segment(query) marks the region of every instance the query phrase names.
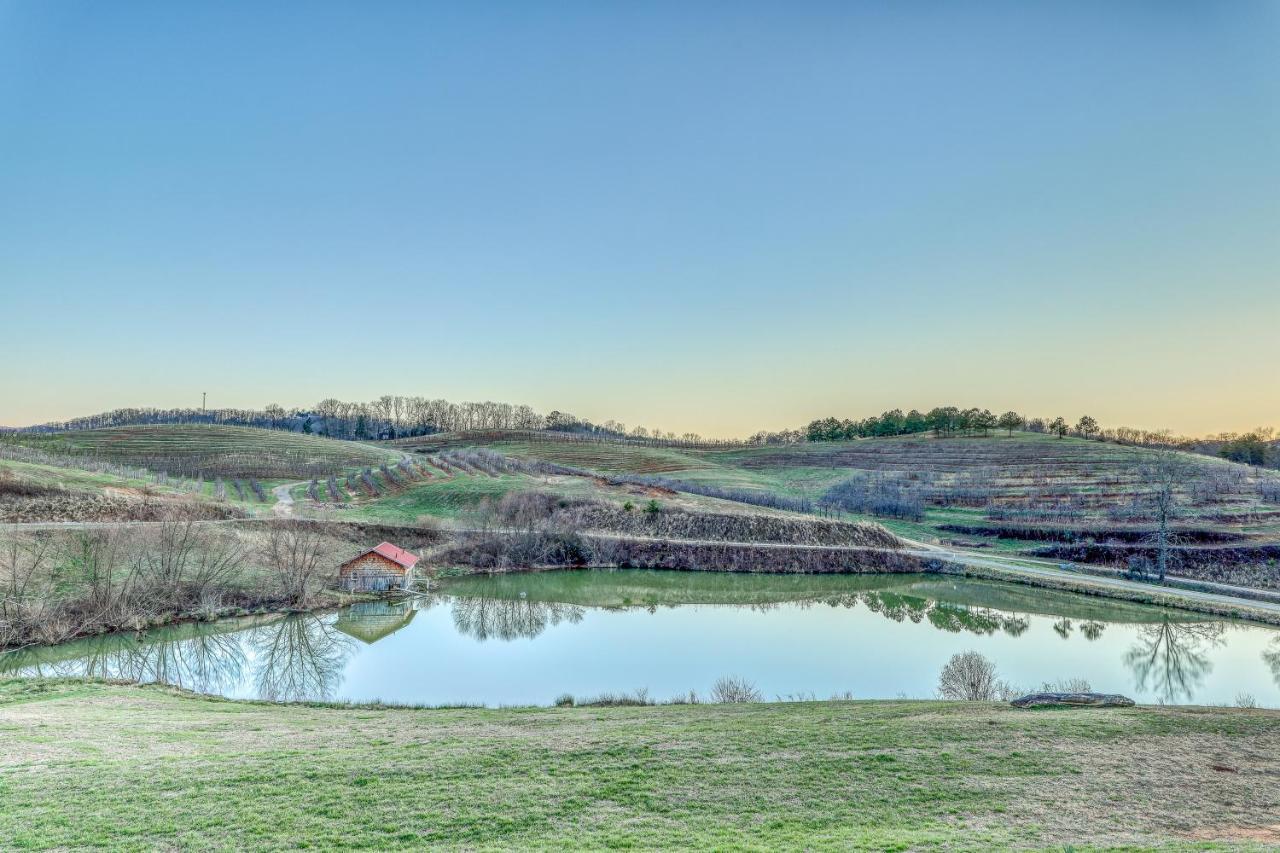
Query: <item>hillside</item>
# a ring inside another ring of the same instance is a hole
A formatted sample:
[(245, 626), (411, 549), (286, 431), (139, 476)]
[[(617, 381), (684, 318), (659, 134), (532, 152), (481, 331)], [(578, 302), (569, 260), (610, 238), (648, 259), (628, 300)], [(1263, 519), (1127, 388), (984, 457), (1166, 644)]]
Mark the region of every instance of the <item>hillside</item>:
[(401, 454), (369, 445), (271, 429), (214, 425), (172, 424), (122, 427), (45, 435), (24, 434), (6, 439), (53, 453), (91, 457), (166, 472), (173, 476), (293, 479), (328, 475), (352, 467), (374, 467), (398, 459)]
[(169, 515), (200, 519), (238, 518), (251, 513), (258, 501), (250, 490), (241, 497), (227, 490), (221, 500), (216, 497), (214, 484), (167, 479), (162, 483), (145, 471), (99, 470), (36, 463), (0, 457), (0, 524), (78, 521), (104, 522), (154, 520)]
[(1211, 842), (1264, 843), (1280, 840), (1270, 820), (1280, 744), (1280, 717), (1273, 711), (1209, 708), (1076, 709), (1028, 712), (997, 704), (921, 702), (830, 702), (594, 708), (432, 709), (282, 705), (217, 700), (164, 689), (82, 681), (0, 681), (1, 835), (14, 847), (35, 849), (96, 847), (187, 848), (217, 843), (233, 848), (446, 846), (472, 849), (645, 847), (893, 849), (1046, 847), (1073, 844), (1142, 847)]
[[(490, 432), (405, 440), (396, 445), (420, 455), (479, 445), (518, 459), (542, 461), (597, 473), (603, 483), (664, 487), (679, 491), (682, 498), (706, 501), (722, 495), (752, 502), (776, 498), (852, 520), (875, 520), (906, 537), (956, 546), (1128, 567), (1136, 560), (1151, 560), (1153, 521), (1143, 467), (1155, 456), (1152, 450), (1103, 442), (1028, 433), (936, 438), (928, 435), (725, 449), (674, 448), (585, 440), (548, 434)], [(1181, 574), (1248, 585), (1280, 586), (1280, 478), (1275, 473), (1200, 455), (1178, 454), (1186, 472), (1176, 491), (1176, 565)]]
[[(881, 524), (903, 537), (957, 548), (1148, 570), (1153, 556), (1153, 522), (1144, 470), (1154, 451), (1096, 441), (1028, 433), (965, 437), (911, 436), (791, 445), (736, 447), (668, 447), (523, 430), (444, 434), (375, 444), (343, 441), (264, 429), (193, 424), (104, 429), (45, 436), (6, 436), (63, 459), (106, 461), (189, 478), (177, 487), (201, 498), (214, 496), (213, 478), (226, 478), (220, 494), (252, 506), (272, 501), (271, 487), (291, 481), (295, 514), (341, 521), (412, 525), (430, 517), (466, 521), (473, 509), (515, 493), (548, 493), (581, 508), (597, 530), (687, 538), (670, 531), (706, 531), (706, 523), (674, 522), (687, 516), (814, 517)], [(1280, 478), (1275, 473), (1204, 456), (1181, 454), (1186, 469), (1177, 489), (1173, 574), (1249, 586), (1280, 587)], [(651, 501), (669, 524), (641, 524), (618, 511), (648, 509)], [(115, 487), (89, 479), (86, 490)], [(833, 541), (809, 531), (805, 541)]]

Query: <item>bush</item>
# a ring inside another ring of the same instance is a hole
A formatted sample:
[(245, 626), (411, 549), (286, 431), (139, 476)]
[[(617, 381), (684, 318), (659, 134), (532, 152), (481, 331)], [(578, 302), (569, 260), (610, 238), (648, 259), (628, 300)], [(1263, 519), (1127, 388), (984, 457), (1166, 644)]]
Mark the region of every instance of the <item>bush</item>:
[(924, 515), (924, 494), (920, 487), (904, 479), (879, 475), (872, 477), (857, 475), (831, 486), (824, 494), (820, 502), (822, 506), (849, 512), (920, 521)]
[(726, 676), (718, 679), (713, 686), (711, 694), (713, 701), (723, 704), (736, 704), (757, 703), (763, 701), (762, 695), (755, 685), (745, 679), (734, 676)]
[(1042, 686), (1042, 692), (1063, 693), (1087, 693), (1092, 692), (1091, 684), (1087, 679), (1079, 677), (1072, 677), (1060, 679), (1054, 682), (1044, 682)]
[(945, 699), (969, 701), (994, 701), (1000, 698), (1001, 688), (994, 663), (976, 651), (967, 651), (952, 656), (940, 673), (938, 688), (939, 697)]

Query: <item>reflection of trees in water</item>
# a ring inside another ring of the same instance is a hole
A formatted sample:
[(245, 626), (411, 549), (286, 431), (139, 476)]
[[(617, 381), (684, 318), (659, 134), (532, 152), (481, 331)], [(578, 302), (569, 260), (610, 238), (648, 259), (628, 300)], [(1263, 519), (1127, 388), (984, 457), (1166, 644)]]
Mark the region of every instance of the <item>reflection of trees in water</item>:
[(897, 622), (907, 620), (919, 624), (929, 611), (932, 604), (926, 599), (889, 592), (867, 592), (857, 596), (869, 610)]
[(502, 599), (479, 597), (453, 599), (453, 621), (457, 630), (480, 641), (495, 638), (507, 641), (519, 638), (535, 638), (549, 627), (565, 622), (575, 624), (581, 621), (585, 613), (584, 607), (564, 603), (531, 601), (526, 599)]
[(860, 600), (871, 610), (897, 622), (902, 622), (907, 619), (916, 624), (926, 621), (936, 628), (952, 633), (969, 632), (977, 634), (988, 635), (1001, 630), (1014, 637), (1021, 635), (1029, 626), (1029, 621), (1022, 617), (1002, 613), (994, 610), (936, 601), (921, 597), (889, 592), (871, 591), (860, 594)]
[(81, 654), (66, 660), (49, 660), (49, 655), (59, 653), (58, 649), (32, 649), (7, 661), (0, 659), (6, 671), (12, 666), (25, 676), (78, 676), (164, 683), (203, 693), (223, 693), (240, 683), (247, 659), (236, 634), (212, 626), (196, 625), (187, 630), (193, 635), (178, 640), (150, 641), (116, 635), (81, 641), (75, 647)]
[(1105, 630), (1106, 624), (1098, 621), (1090, 620), (1081, 623), (1080, 628), (1081, 633), (1087, 640), (1092, 641), (1099, 639)]
[(1150, 690), (1162, 701), (1172, 703), (1182, 700), (1192, 701), (1195, 692), (1212, 669), (1207, 650), (1222, 643), (1221, 637), (1226, 627), (1221, 623), (1179, 623), (1166, 620), (1159, 623), (1141, 626), (1135, 643), (1126, 654), (1124, 659), (1134, 675), (1136, 689), (1142, 691)]
[(1073, 624), (1070, 619), (1066, 617), (1062, 617), (1053, 624), (1053, 629), (1058, 635), (1064, 639), (1069, 638), (1073, 630)]
[(282, 619), (277, 623), (260, 627), (250, 632), (249, 642), (255, 652), (255, 685), (260, 698), (277, 701), (332, 698), (339, 684), (347, 661), (355, 647), (355, 641), (337, 630), (329, 621), (311, 614), (303, 614)]
[[(276, 700), (323, 699), (332, 698), (355, 642), (335, 629), (329, 621), (313, 615), (292, 616), (245, 630), (231, 631), (215, 624), (183, 626), (181, 639), (154, 639), (150, 637), (107, 636), (76, 642), (73, 657), (57, 658), (70, 650), (66, 647), (26, 649), (0, 656), (0, 671), (29, 676), (79, 676), (163, 683), (203, 693), (231, 694), (251, 676), (261, 698)], [(252, 663), (247, 652), (254, 651)], [(162, 631), (160, 637), (173, 635)]]
[(1271, 671), (1273, 679), (1279, 687), (1280, 685), (1280, 635), (1276, 635), (1270, 642), (1271, 648), (1261, 654), (1264, 662)]

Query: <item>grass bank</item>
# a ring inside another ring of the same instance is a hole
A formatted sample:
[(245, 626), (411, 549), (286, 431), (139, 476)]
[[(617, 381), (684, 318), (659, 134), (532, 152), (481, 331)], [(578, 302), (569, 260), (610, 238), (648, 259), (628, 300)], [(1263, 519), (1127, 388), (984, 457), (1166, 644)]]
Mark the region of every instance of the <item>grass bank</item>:
[(281, 705), (213, 700), (161, 688), (72, 681), (0, 681), (0, 837), (16, 848), (292, 847), (296, 845), (406, 847), (790, 846), (881, 849), (1065, 844), (1138, 845), (1280, 841), (1274, 822), (1280, 766), (1280, 714), (1257, 710), (1188, 708), (1022, 711), (999, 705), (923, 702), (824, 702), (756, 705), (617, 708), (415, 710)]

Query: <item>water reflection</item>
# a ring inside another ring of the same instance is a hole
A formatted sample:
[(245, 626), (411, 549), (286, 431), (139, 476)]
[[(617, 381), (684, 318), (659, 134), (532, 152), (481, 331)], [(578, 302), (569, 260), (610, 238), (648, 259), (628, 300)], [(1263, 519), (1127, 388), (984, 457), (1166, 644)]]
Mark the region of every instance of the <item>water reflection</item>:
[[(1025, 616), (1001, 613), (987, 608), (977, 608), (889, 592), (869, 591), (841, 596), (830, 596), (781, 602), (755, 602), (733, 606), (753, 612), (766, 613), (787, 606), (798, 608), (821, 606), (852, 609), (860, 603), (870, 611), (895, 622), (927, 623), (938, 629), (952, 633), (987, 635), (1000, 631), (1015, 637), (1025, 632), (1031, 623)], [(589, 608), (576, 604), (538, 600), (527, 597), (489, 596), (471, 592), (451, 598), (453, 624), (458, 632), (480, 641), (495, 639), (505, 641), (536, 638), (548, 629), (564, 623), (575, 624), (582, 620)], [(639, 609), (651, 613), (657, 612), (659, 605), (651, 602), (629, 605), (599, 605), (600, 609), (618, 611)], [(681, 606), (667, 603), (668, 608)]]
[[(337, 613), (184, 625), (143, 635), (117, 635), (0, 655), (0, 673), (52, 676), (81, 675), (167, 683), (201, 692), (276, 700), (393, 698), (405, 701), (546, 701), (547, 683), (560, 690), (571, 673), (592, 669), (575, 689), (600, 691), (669, 684), (674, 694), (738, 668), (762, 681), (773, 675), (782, 690), (814, 689), (828, 683), (865, 696), (930, 695), (940, 666), (955, 650), (980, 649), (1016, 684), (1062, 677), (1088, 677), (1098, 689), (1129, 691), (1142, 702), (1225, 701), (1270, 680), (1280, 689), (1280, 635), (1261, 627), (1233, 627), (1227, 650), (1226, 624), (1189, 621), (1186, 614), (1023, 587), (933, 576), (719, 576), (634, 570), (627, 572), (579, 572), (463, 579), (428, 598), (360, 603)], [(892, 647), (892, 655), (850, 658), (848, 647)], [(527, 642), (571, 628), (559, 641)], [(807, 683), (793, 682), (800, 658)]]
[(575, 624), (581, 622), (585, 614), (585, 608), (570, 604), (514, 599), (474, 597), (454, 600), (452, 609), (453, 623), (458, 632), (482, 642), (491, 638), (507, 641), (536, 638), (548, 628), (563, 623)]
[(1278, 687), (1280, 687), (1280, 635), (1271, 640), (1270, 644), (1271, 648), (1261, 654), (1264, 662), (1271, 671), (1272, 677)]
[(333, 624), (336, 629), (367, 644), (372, 644), (400, 630), (409, 624), (423, 603), (416, 598), (399, 601), (376, 601), (356, 603), (344, 609)]
[(355, 649), (355, 640), (339, 631), (329, 620), (306, 614), (282, 620), (278, 625), (256, 629), (251, 633), (250, 644), (255, 652), (255, 683), (258, 697), (268, 700), (283, 701), (306, 699), (332, 699), (340, 685), (346, 662)]
[(1081, 634), (1087, 640), (1092, 642), (1100, 638), (1105, 630), (1106, 626), (1104, 623), (1094, 620), (1089, 620), (1082, 623), (1080, 627)]
[(1139, 629), (1138, 640), (1125, 655), (1125, 662), (1133, 672), (1136, 689), (1144, 692), (1151, 690), (1162, 702), (1171, 703), (1192, 700), (1213, 666), (1208, 654), (1209, 649), (1221, 645), (1225, 625), (1218, 623), (1177, 623), (1164, 620), (1156, 624), (1143, 626)]
[(0, 655), (0, 673), (50, 677), (89, 677), (163, 683), (202, 693), (236, 695), (239, 687), (251, 679), (258, 697), (271, 700), (328, 699), (334, 696), (355, 643), (350, 638), (337, 632), (330, 620), (310, 613), (278, 619), (263, 624), (221, 623), (185, 625), (148, 635), (110, 635), (49, 648), (31, 648)]
[[(166, 683), (204, 693), (222, 693), (231, 689), (242, 680), (246, 665), (246, 655), (236, 630), (245, 626), (237, 625), (233, 628), (210, 624), (183, 626), (183, 638), (164, 642), (148, 641), (140, 635), (107, 635), (53, 648), (34, 647), (0, 655), (0, 673), (50, 677), (80, 676)], [(72, 651), (72, 655), (58, 654), (60, 650)]]

